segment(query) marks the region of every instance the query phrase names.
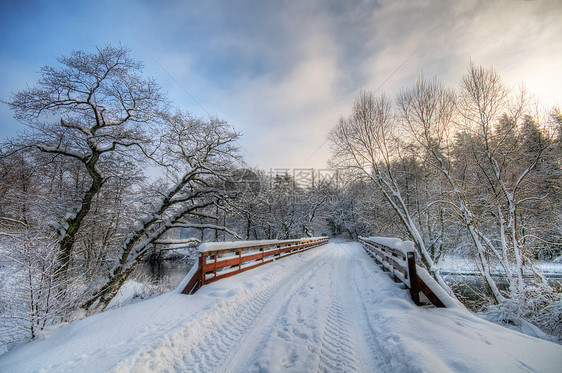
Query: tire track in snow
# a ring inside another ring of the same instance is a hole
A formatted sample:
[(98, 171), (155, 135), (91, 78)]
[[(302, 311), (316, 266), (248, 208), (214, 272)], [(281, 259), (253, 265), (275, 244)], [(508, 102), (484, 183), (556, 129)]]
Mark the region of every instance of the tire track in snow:
[(259, 291), (250, 298), (250, 302), (246, 303), (246, 298), (228, 302), (222, 302), (209, 311), (202, 319), (193, 322), (169, 334), (157, 337), (155, 342), (146, 347), (135, 356), (122, 362), (115, 367), (114, 372), (175, 371), (213, 372), (235, 345), (237, 341), (246, 331), (259, 312), (263, 305), (275, 292), (275, 286), (271, 285)]
[(355, 322), (357, 318), (354, 314), (357, 310), (351, 306), (352, 302), (349, 296), (355, 292), (349, 281), (349, 272), (354, 270), (350, 267), (349, 257), (341, 249), (341, 245), (337, 244), (333, 251), (334, 256), (333, 260), (334, 264), (330, 278), (331, 302), (328, 310), (320, 348), (317, 371), (326, 372), (352, 372), (365, 371), (363, 364), (364, 356), (363, 352), (365, 343), (360, 326)]
[[(380, 273), (376, 266), (373, 272), (369, 272), (358, 257), (367, 255), (359, 244), (342, 246), (343, 251), (350, 261), (355, 262), (354, 266), (349, 275), (349, 284), (352, 288), (352, 291), (346, 293), (349, 304), (355, 311), (354, 323), (362, 329), (358, 329), (362, 335), (362, 340), (365, 342), (364, 347), (364, 361), (365, 366), (376, 367), (376, 372), (390, 373), (399, 371), (404, 372), (410, 372), (417, 371), (415, 367), (411, 367), (405, 360), (401, 358), (395, 353), (389, 353), (383, 344), (386, 341), (381, 341), (381, 331), (378, 326), (381, 320), (373, 319), (374, 315), (370, 313), (369, 309), (381, 299), (381, 293), (386, 292), (385, 288), (378, 282), (376, 278)], [(369, 260), (367, 263), (373, 264)]]
[(355, 372), (359, 371), (355, 355), (356, 347), (350, 332), (352, 328), (342, 302), (339, 298), (339, 294), (336, 294), (329, 308), (324, 333), (322, 340), (320, 353), (319, 366), (319, 371), (324, 372)]
[(237, 307), (233, 307), (231, 312), (225, 314), (223, 319), (211, 329), (208, 329), (209, 333), (204, 339), (191, 349), (190, 353), (184, 356), (182, 364), (184, 369), (203, 372), (218, 371), (218, 367), (238, 343), (239, 339), (246, 333), (265, 305), (277, 291), (277, 286), (271, 286), (266, 289), (256, 294), (247, 305), (242, 304)]
[[(261, 352), (260, 348), (263, 348), (270, 334), (279, 324), (283, 324), (282, 320), (285, 316), (293, 295), (307, 283), (312, 277), (316, 275), (316, 270), (327, 262), (329, 258), (323, 256), (320, 263), (315, 263), (312, 268), (307, 265), (302, 265), (297, 272), (287, 276), (287, 280), (282, 282), (276, 292), (276, 297), (264, 307), (258, 325), (254, 325), (240, 341), (239, 348), (231, 354), (218, 371), (225, 372), (230, 372), (249, 371), (256, 370), (256, 366), (249, 366), (248, 362), (255, 361)], [(322, 247), (317, 249), (325, 251), (326, 247)]]
[(365, 372), (374, 370), (365, 368), (365, 364), (372, 368), (371, 360), (362, 326), (356, 322), (352, 297), (357, 291), (350, 280), (350, 273), (355, 270), (352, 260), (335, 246), (327, 246), (321, 259), (311, 268), (305, 268), (298, 281), (293, 281), (277, 296), (277, 300), (267, 305), (263, 315), (274, 314), (260, 319), (258, 327), (240, 340), (241, 346), (230, 359), (230, 362), (220, 367), (220, 372), (268, 372), (279, 371), (298, 372), (309, 371), (332, 372)]

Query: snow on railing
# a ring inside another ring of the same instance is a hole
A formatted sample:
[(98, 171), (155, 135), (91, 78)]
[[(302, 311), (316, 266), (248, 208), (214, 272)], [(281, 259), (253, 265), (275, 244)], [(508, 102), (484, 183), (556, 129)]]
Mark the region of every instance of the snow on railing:
[(284, 257), (308, 250), (315, 247), (328, 243), (328, 237), (318, 237), (316, 238), (305, 238), (294, 240), (239, 241), (235, 242), (214, 242), (201, 244), (198, 250), (200, 254), (197, 269), (182, 291), (183, 294), (193, 294), (202, 286), (239, 273), (243, 272)]
[(446, 307), (450, 302), (442, 295), (446, 292), (439, 291), (440, 287), (423, 268), (418, 267), (416, 264), (414, 245), (411, 241), (402, 241), (398, 238), (378, 237), (359, 237), (359, 240), (369, 255), (374, 258), (376, 262), (382, 266), (383, 270), (391, 273), (394, 281), (404, 283), (406, 287), (410, 289), (410, 295), (415, 304), (420, 305), (424, 305), (420, 300), (420, 292), (424, 294), (431, 303), (437, 307)]

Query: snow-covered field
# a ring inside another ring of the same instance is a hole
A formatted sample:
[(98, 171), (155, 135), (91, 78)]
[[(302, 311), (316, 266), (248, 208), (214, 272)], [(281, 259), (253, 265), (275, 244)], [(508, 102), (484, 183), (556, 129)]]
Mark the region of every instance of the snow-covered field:
[(203, 287), (196, 295), (188, 296), (173, 292), (151, 299), (112, 310), (51, 330), (40, 339), (0, 356), (0, 372), (70, 371), (81, 372), (151, 372), (155, 371), (244, 372), (308, 372), (318, 371), (409, 372), (417, 371), (438, 372), (445, 371), (468, 372), (559, 372), (562, 365), (562, 346), (515, 332), (478, 318), (462, 308), (448, 309), (418, 308), (409, 300), (408, 292), (395, 283), (368, 257), (358, 243), (333, 242), (329, 244)]

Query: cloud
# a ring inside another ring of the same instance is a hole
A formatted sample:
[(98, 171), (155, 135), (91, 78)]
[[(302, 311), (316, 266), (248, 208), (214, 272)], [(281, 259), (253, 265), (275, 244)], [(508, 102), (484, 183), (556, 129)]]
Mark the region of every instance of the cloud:
[(500, 1), (471, 0), (462, 2), (434, 1), (413, 4), (404, 2), (389, 2), (375, 13), (372, 22), (375, 36), (371, 41), (371, 54), (366, 65), (371, 72), (370, 79), (371, 85), (375, 86), (412, 52), (414, 56), (400, 72), (385, 86), (386, 90), (395, 91), (400, 87), (411, 84), (417, 75), (423, 70), (426, 75), (436, 76), (452, 86), (456, 86), (469, 61), (487, 66), (494, 66), (506, 80), (523, 80), (532, 81), (539, 77), (542, 65), (557, 66), (562, 59), (562, 24), (558, 21), (562, 16), (562, 6), (556, 1), (531, 2), (506, 0)]
[[(267, 12), (273, 22), (264, 24), (264, 9), (243, 8), (242, 18), (213, 36), (219, 39), (215, 45), (228, 50), (231, 66), (215, 65), (217, 69), (227, 69), (228, 73), (219, 77), (229, 80), (202, 89), (208, 105), (224, 116), (245, 133), (243, 143), (254, 156), (248, 162), (264, 167), (322, 167), (329, 156), (328, 145), (323, 146), (311, 159), (310, 155), (323, 143), (330, 128), (336, 124), (338, 117), (349, 113), (353, 99), (361, 89), (379, 90), (393, 97), (401, 89), (411, 86), (422, 71), (428, 76), (436, 76), (452, 87), (456, 87), (469, 61), (495, 67), (509, 81), (518, 82), (517, 76), (529, 81), (545, 79), (540, 67), (555, 68), (560, 60), (560, 27), (555, 21), (559, 11), (554, 2), (530, 3), (526, 2), (473, 0), (462, 2), (427, 1), (422, 3), (401, 1), (337, 3), (326, 4), (317, 2), (286, 3)], [(550, 45), (552, 59), (545, 60)]]
[[(400, 89), (411, 86), (422, 71), (427, 76), (436, 76), (452, 87), (456, 87), (469, 61), (487, 66), (494, 66), (509, 84), (524, 82), (550, 105), (560, 99), (562, 60), (562, 4), (556, 0), (528, 1), (504, 0), (428, 1), (416, 2), (401, 0), (361, 1), (208, 1), (202, 2), (168, 1), (157, 4), (151, 1), (119, 2), (102, 0), (94, 5), (50, 6), (46, 13), (6, 9), (1, 16), (3, 27), (9, 27), (0, 52), (1, 64), (11, 70), (0, 72), (4, 84), (2, 94), (24, 88), (26, 82), (10, 79), (15, 71), (32, 85), (40, 65), (53, 63), (52, 57), (67, 53), (72, 49), (92, 50), (94, 45), (120, 42), (131, 47), (134, 56), (144, 61), (147, 73), (154, 76), (177, 105), (200, 116), (207, 116), (206, 111), (224, 118), (245, 133), (240, 143), (252, 154), (248, 163), (264, 167), (323, 167), (330, 154), (327, 144), (310, 157), (325, 140), (329, 130), (336, 124), (338, 117), (349, 113), (354, 99), (361, 89), (378, 90), (393, 97)], [(205, 111), (185, 93), (184, 88), (203, 106)], [(4, 124), (10, 121), (4, 110), (0, 110)], [(42, 31), (38, 36), (31, 25), (41, 25)], [(98, 7), (107, 10), (92, 17)], [(56, 28), (45, 27), (56, 22)]]
[[(276, 167), (306, 167), (314, 150), (323, 143), (330, 127), (334, 125), (342, 107), (339, 87), (342, 85), (340, 63), (342, 48), (330, 36), (330, 19), (322, 16), (313, 18), (294, 15), (288, 12), (292, 16), (285, 19), (285, 27), (291, 31), (292, 47), (288, 50), (281, 50), (277, 52), (289, 54), (282, 59), (291, 61), (278, 66), (271, 66), (270, 72), (259, 77), (243, 76), (237, 79), (228, 93), (237, 100), (230, 100), (221, 105), (223, 112), (228, 113), (228, 117), (241, 122), (234, 125), (245, 129), (245, 143), (251, 143), (254, 152), (259, 155), (259, 165), (265, 168)], [(314, 167), (324, 167), (326, 157), (314, 162)], [(277, 49), (272, 44), (271, 49)]]

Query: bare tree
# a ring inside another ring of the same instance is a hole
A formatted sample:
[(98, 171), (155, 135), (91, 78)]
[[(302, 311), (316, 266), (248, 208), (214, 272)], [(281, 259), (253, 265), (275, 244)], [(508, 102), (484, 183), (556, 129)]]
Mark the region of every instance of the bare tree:
[(84, 302), (83, 307), (90, 310), (104, 309), (127, 279), (141, 259), (154, 248), (154, 243), (171, 229), (179, 228), (211, 229), (227, 231), (235, 237), (239, 236), (220, 224), (206, 224), (199, 221), (200, 217), (216, 219), (212, 207), (221, 206), (228, 197), (218, 181), (228, 177), (238, 158), (237, 148), (235, 144), (238, 134), (225, 122), (215, 118), (207, 120), (198, 119), (179, 112), (172, 115), (164, 115), (164, 122), (167, 129), (160, 140), (160, 148), (150, 157), (166, 171), (166, 190), (158, 190), (148, 213), (128, 234), (121, 247), (117, 256), (117, 261), (103, 284), (95, 289), (90, 297)]
[(396, 135), (396, 126), (390, 101), (384, 96), (376, 98), (370, 93), (362, 92), (354, 103), (352, 115), (347, 118), (340, 118), (338, 125), (330, 133), (330, 138), (334, 149), (333, 162), (341, 167), (349, 167), (356, 170), (374, 183), (397, 215), (417, 247), (423, 262), (433, 276), (443, 288), (452, 293), (440, 274), (438, 269), (426, 248), (425, 242), (403, 197), (397, 178), (394, 159), (397, 159), (401, 150)]
[(147, 143), (150, 139), (147, 124), (154, 119), (163, 101), (163, 97), (154, 81), (140, 77), (142, 65), (130, 58), (128, 50), (123, 46), (115, 47), (108, 46), (93, 53), (75, 51), (68, 57), (59, 57), (60, 68), (43, 66), (37, 86), (14, 94), (9, 104), (19, 120), (25, 123), (33, 130), (23, 142), (26, 145), (35, 145), (42, 151), (67, 158), (71, 161), (79, 163), (89, 176), (88, 186), (81, 194), (79, 203), (68, 211), (59, 229), (60, 238), (57, 259), (57, 276), (64, 278), (68, 270), (77, 235), (92, 206), (92, 201), (108, 179), (99, 167), (110, 158), (111, 154), (123, 148)]
[[(514, 296), (516, 290), (521, 293), (524, 287), (523, 270), (524, 265), (518, 230), (518, 206), (525, 201), (519, 200), (518, 195), (526, 179), (537, 165), (549, 143), (538, 130), (534, 148), (523, 157), (517, 156), (523, 144), (513, 137), (519, 132), (520, 120), (525, 119), (526, 128), (530, 130), (532, 119), (526, 113), (527, 102), (525, 92), (521, 92), (514, 100), (510, 95), (510, 90), (504, 86), (498, 74), (494, 70), (475, 66), (471, 64), (462, 81), (462, 90), (459, 105), (460, 113), (468, 131), (476, 137), (480, 146), (474, 148), (474, 158), (485, 175), (490, 189), (495, 195), (497, 218), (499, 222), (500, 240), (503, 261), (507, 260), (509, 251), (514, 254), (516, 281), (511, 289)], [(510, 269), (506, 268), (509, 278), (511, 273)]]
[[(491, 228), (478, 230), (482, 241), (498, 262), (502, 263), (509, 286), (508, 300), (498, 306), (503, 312), (545, 324), (536, 315), (543, 314), (542, 319), (556, 319), (556, 297), (552, 288), (541, 273), (533, 265), (534, 253), (526, 232), (536, 232), (530, 236), (540, 237), (546, 234), (533, 226), (530, 218), (535, 214), (528, 211), (547, 198), (549, 193), (542, 185), (546, 184), (544, 177), (551, 180), (556, 167), (552, 168), (545, 174), (542, 165), (548, 163), (549, 153), (555, 149), (554, 133), (547, 129), (548, 120), (544, 119), (529, 105), (530, 101), (525, 91), (514, 92), (504, 86), (498, 74), (493, 70), (471, 65), (462, 80), (459, 108), (464, 135), (470, 145), (465, 154), (470, 154), (473, 165), (473, 172), (480, 180), (479, 188), (474, 188), (489, 196), (486, 206), (491, 218), (484, 222)], [(548, 215), (546, 208), (540, 212), (544, 221)], [(529, 273), (535, 276), (525, 278)]]
[(456, 129), (454, 120), (456, 100), (453, 92), (446, 89), (436, 80), (428, 81), (422, 75), (412, 89), (403, 91), (399, 94), (397, 102), (398, 112), (405, 130), (410, 136), (422, 156), (428, 156), (433, 166), (440, 171), (450, 187), (449, 194), (453, 195), (453, 199), (437, 200), (436, 203), (444, 203), (451, 206), (465, 226), (477, 250), (480, 270), (496, 302), (504, 299), (491, 275), (490, 266), (486, 253), (486, 245), (482, 243), (482, 235), (475, 223), (475, 219), (462, 187), (458, 183), (451, 168), (451, 160), (452, 142)]
[[(412, 88), (401, 92), (397, 100), (398, 112), (404, 130), (417, 155), (437, 169), (448, 186), (444, 196), (434, 195), (432, 203), (447, 205), (471, 240), (478, 266), (493, 299), (505, 317), (516, 319), (522, 317), (547, 325), (534, 315), (541, 314), (543, 318), (552, 320), (554, 291), (532, 264), (532, 253), (522, 231), (534, 229), (519, 211), (527, 205), (543, 200), (535, 170), (544, 160), (544, 155), (554, 142), (548, 131), (541, 127), (533, 117), (524, 90), (515, 95), (503, 85), (499, 76), (494, 70), (471, 65), (462, 80), (460, 96), (444, 88), (437, 80), (429, 81), (422, 76)], [(509, 285), (509, 292), (502, 291), (493, 275), (498, 276)], [(523, 277), (534, 272), (538, 282)]]

